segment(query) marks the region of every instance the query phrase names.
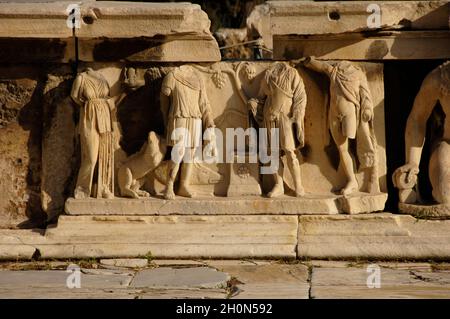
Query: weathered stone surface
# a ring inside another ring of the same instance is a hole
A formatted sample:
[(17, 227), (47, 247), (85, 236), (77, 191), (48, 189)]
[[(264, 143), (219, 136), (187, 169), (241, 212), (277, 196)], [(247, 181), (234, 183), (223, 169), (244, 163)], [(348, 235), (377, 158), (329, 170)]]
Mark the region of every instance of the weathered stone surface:
[(418, 298), (448, 298), (450, 289), (448, 279), (449, 274), (444, 272), (434, 273), (427, 272), (425, 273), (418, 272), (407, 269), (403, 270), (380, 268), (380, 288), (368, 288), (367, 283), (368, 276), (372, 273), (367, 272), (367, 265), (363, 265), (359, 268), (314, 268), (312, 272), (311, 285), (311, 297), (314, 298)]
[(227, 282), (230, 278), (228, 274), (216, 270), (208, 267), (182, 268), (181, 269), (165, 267), (163, 268), (147, 269), (139, 272), (135, 277), (129, 286), (136, 288), (186, 288), (226, 288)]
[(70, 215), (170, 215), (174, 214), (187, 215), (214, 215), (223, 214), (227, 215), (268, 214), (337, 214), (339, 210), (336, 204), (335, 197), (316, 196), (312, 195), (303, 198), (297, 198), (289, 196), (284, 196), (279, 198), (269, 199), (261, 197), (234, 198), (232, 199), (223, 197), (209, 198), (188, 199), (180, 197), (175, 200), (166, 200), (155, 198), (136, 199), (118, 198), (110, 200), (99, 199), (92, 199), (78, 200), (70, 198), (66, 201), (65, 212)]
[(227, 299), (227, 292), (223, 289), (160, 289), (142, 289), (138, 295), (138, 299)]
[(216, 257), (235, 258), (256, 256), (261, 257), (295, 257), (295, 246), (297, 242), (297, 217), (293, 216), (134, 216), (60, 216), (58, 224), (46, 229), (45, 243), (38, 247), (42, 256), (47, 258), (57, 257), (61, 258), (76, 257), (129, 257), (144, 256), (151, 252), (152, 256), (159, 258)]
[(232, 294), (232, 298), (271, 298), (275, 299), (280, 298), (307, 299), (309, 290), (308, 277), (308, 267), (301, 264), (290, 265), (276, 264), (270, 264), (266, 265), (216, 265), (219, 270), (226, 272), (232, 276), (237, 283)]
[(42, 112), (40, 108), (40, 90), (41, 84), (38, 78), (38, 70), (28, 67), (0, 67), (0, 174), (2, 182), (0, 186), (0, 228), (13, 228), (31, 218), (37, 224), (41, 223), (43, 217), (40, 206), (40, 198), (39, 194), (41, 166), (41, 149), (40, 145)]
[[(24, 288), (14, 288), (8, 289), (0, 288), (0, 299), (113, 299), (136, 299), (142, 294), (142, 290), (136, 290), (117, 288), (94, 289), (82, 288), (78, 289), (78, 288), (71, 289), (67, 288), (57, 288), (53, 287), (35, 288), (30, 289), (28, 286)], [(162, 293), (155, 293), (156, 296), (160, 296)]]
[(70, 98), (70, 88), (73, 78), (69, 68), (61, 68), (52, 70), (48, 75), (44, 90), (43, 108), (44, 116), (42, 143), (42, 163), (41, 186), (41, 196), (42, 208), (47, 214), (49, 220), (63, 212), (65, 199), (72, 192), (73, 186), (73, 179), (76, 172), (77, 156), (78, 152), (77, 145), (76, 126), (75, 119), (79, 112)]
[(418, 218), (450, 218), (450, 205), (443, 204), (429, 205), (419, 205), (403, 203), (399, 203), (399, 212), (405, 214), (411, 215)]
[(123, 258), (125, 259), (102, 259), (100, 260), (100, 264), (107, 266), (121, 267), (130, 268), (143, 268), (148, 266), (148, 260), (146, 259), (135, 258), (133, 259), (127, 259)]
[(373, 29), (392, 30), (428, 30), (448, 29), (448, 16), (449, 10), (448, 1), (378, 1), (373, 3), (378, 5), (380, 9), (381, 19), (379, 28), (371, 28), (368, 24), (368, 18), (372, 12), (368, 12), (368, 8), (371, 3), (360, 1), (318, 3), (314, 2), (292, 1), (268, 1), (272, 35), (302, 34), (326, 34), (368, 31)]
[[(286, 58), (286, 51), (290, 50), (292, 43), (286, 43), (288, 35), (301, 35), (305, 36), (301, 45), (303, 50), (302, 56), (314, 55), (332, 59), (342, 57), (343, 53), (325, 57), (324, 52), (339, 48), (338, 42), (342, 42), (344, 38), (338, 38), (334, 41), (329, 35), (372, 31), (376, 32), (380, 30), (448, 30), (448, 18), (449, 10), (448, 1), (409, 1), (405, 2), (389, 1), (366, 2), (360, 1), (318, 3), (306, 1), (270, 1), (265, 4), (256, 6), (247, 19), (247, 27), (252, 38), (262, 38), (266, 47), (275, 49), (274, 59)], [(373, 4), (378, 5), (380, 12), (380, 27), (369, 26), (368, 19), (374, 11)], [(380, 46), (379, 42), (371, 41), (359, 46), (349, 47), (345, 53), (349, 54), (346, 58), (354, 57), (353, 49), (366, 50), (369, 45)], [(327, 41), (321, 41), (313, 35), (325, 35)], [(445, 48), (445, 39), (439, 42), (441, 50)], [(416, 56), (422, 54), (428, 55), (432, 52), (423, 51), (417, 53)], [(415, 43), (410, 43), (409, 49), (416, 48)], [(368, 5), (373, 5), (370, 11)], [(391, 45), (388, 40), (385, 45)], [(295, 41), (302, 41), (298, 37)], [(312, 51), (313, 47), (318, 50)]]
[(52, 3), (0, 3), (0, 37), (13, 38), (68, 38), (72, 37), (72, 29), (68, 27), (66, 22), (68, 17), (67, 8), (70, 2), (56, 2)]
[[(305, 56), (313, 56), (323, 59), (338, 59), (367, 60), (393, 60), (397, 59), (401, 60), (430, 59), (447, 59), (450, 55), (450, 49), (447, 44), (450, 39), (449, 31), (381, 31), (371, 35), (367, 35), (358, 33), (350, 33), (333, 35), (301, 36), (274, 36), (274, 59), (296, 59)], [(428, 50), (431, 46), (434, 50)]]
[(187, 3), (140, 3), (118, 2), (87, 2), (82, 4), (81, 11), (82, 20), (81, 28), (75, 30), (75, 34), (80, 39), (79, 58), (83, 61), (115, 61), (120, 60), (143, 61), (166, 61), (175, 62), (188, 61), (193, 62), (220, 61), (220, 53), (217, 43), (209, 31), (210, 21), (206, 13), (202, 11), (199, 5)]
[(419, 220), (411, 216), (399, 215), (394, 215), (386, 213), (349, 216), (340, 215), (330, 216), (299, 216), (298, 256), (314, 258), (401, 258), (424, 259), (444, 259), (450, 257), (450, 248), (448, 244), (450, 239), (450, 221), (441, 221)]
[(155, 198), (132, 199), (128, 198), (102, 199), (77, 199), (69, 198), (65, 205), (65, 212), (70, 215), (198, 215), (257, 215), (261, 214), (280, 215), (297, 215), (350, 213), (354, 214), (380, 211), (384, 209), (387, 194), (370, 194), (358, 193), (350, 197), (317, 195), (309, 194), (302, 198), (297, 198), (290, 196), (284, 196), (270, 199), (261, 197), (240, 197), (231, 199), (222, 197), (190, 199), (180, 197), (175, 200), (167, 200)]
[[(41, 271), (9, 271), (5, 270), (0, 272), (0, 288), (4, 289), (21, 288), (65, 288), (69, 290), (66, 284), (67, 278), (72, 272), (61, 271), (57, 270)], [(129, 274), (103, 274), (99, 275), (91, 274), (85, 274), (81, 271), (81, 288), (122, 288), (128, 286), (132, 278)]]
[(22, 230), (0, 229), (0, 260), (4, 259), (7, 260), (26, 259), (30, 259), (35, 254), (36, 250), (36, 246), (43, 238), (44, 230)]

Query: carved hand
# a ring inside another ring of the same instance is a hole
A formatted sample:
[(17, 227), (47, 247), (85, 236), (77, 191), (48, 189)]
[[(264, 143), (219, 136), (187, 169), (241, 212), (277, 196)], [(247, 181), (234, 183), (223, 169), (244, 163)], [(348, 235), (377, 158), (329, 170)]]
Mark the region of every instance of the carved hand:
[(362, 116), (362, 121), (364, 122), (368, 122), (372, 120), (373, 116), (373, 111), (371, 109), (367, 108), (365, 109), (364, 109), (361, 116)]
[(251, 99), (247, 102), (247, 106), (250, 111), (254, 114), (256, 114), (258, 106), (258, 100), (253, 98)]
[(400, 189), (409, 189), (413, 188), (417, 181), (417, 174), (419, 173), (419, 169), (417, 165), (412, 163), (408, 163), (398, 168), (397, 168), (393, 175), (393, 181), (395, 186)]

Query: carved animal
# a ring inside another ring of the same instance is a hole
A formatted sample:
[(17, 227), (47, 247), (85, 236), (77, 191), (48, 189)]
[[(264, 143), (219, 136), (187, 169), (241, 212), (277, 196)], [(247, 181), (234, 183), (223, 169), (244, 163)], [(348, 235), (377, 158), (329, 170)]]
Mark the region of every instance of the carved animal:
[(148, 139), (139, 152), (130, 156), (118, 170), (118, 183), (121, 196), (126, 197), (138, 198), (141, 197), (148, 197), (149, 193), (143, 190), (140, 190), (145, 180), (146, 175), (157, 167), (163, 161), (166, 151), (166, 144), (164, 140), (159, 137), (156, 133), (150, 132), (148, 135)]

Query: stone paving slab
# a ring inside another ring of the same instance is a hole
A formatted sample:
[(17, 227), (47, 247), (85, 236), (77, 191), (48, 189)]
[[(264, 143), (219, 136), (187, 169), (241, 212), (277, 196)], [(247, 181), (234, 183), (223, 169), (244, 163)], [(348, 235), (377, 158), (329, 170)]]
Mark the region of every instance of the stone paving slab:
[(224, 288), (227, 286), (227, 282), (230, 278), (228, 274), (220, 272), (212, 268), (205, 267), (185, 268), (177, 268), (163, 267), (165, 268), (146, 269), (137, 273), (130, 286), (136, 288), (144, 287), (157, 288)]
[(300, 264), (289, 265), (272, 263), (264, 265), (227, 265), (219, 266), (218, 269), (227, 273), (235, 279), (236, 284), (231, 297), (235, 299), (246, 298), (269, 298), (280, 299), (285, 298), (304, 299), (308, 298), (309, 285), (308, 282), (308, 267), (304, 265)]
[[(0, 289), (50, 288), (57, 288), (65, 289), (67, 288), (66, 283), (68, 277), (71, 273), (64, 271), (55, 270), (39, 271), (32, 270), (30, 271), (14, 271), (4, 270), (0, 272)], [(86, 288), (100, 289), (107, 288), (122, 288), (128, 286), (132, 278), (132, 277), (129, 273), (119, 274), (106, 273), (102, 274), (83, 274), (83, 271), (81, 274), (81, 287)]]
[(370, 274), (365, 267), (332, 268), (313, 268), (311, 280), (311, 298), (419, 298), (450, 298), (450, 282), (448, 282), (450, 272), (443, 271), (441, 272), (419, 271), (420, 267), (401, 267), (395, 269), (380, 267), (380, 288), (369, 288), (367, 285), (367, 279)]

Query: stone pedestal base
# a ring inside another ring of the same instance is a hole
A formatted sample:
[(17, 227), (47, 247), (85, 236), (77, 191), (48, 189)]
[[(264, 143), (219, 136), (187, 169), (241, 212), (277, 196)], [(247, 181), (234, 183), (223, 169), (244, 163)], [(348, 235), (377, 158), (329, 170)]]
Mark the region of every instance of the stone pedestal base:
[(47, 230), (45, 237), (52, 243), (41, 250), (41, 256), (46, 258), (105, 257), (127, 257), (151, 255), (160, 258), (188, 258), (192, 257), (211, 258), (235, 258), (256, 257), (279, 258), (287, 257), (296, 258), (296, 252), (298, 220), (297, 216), (138, 216), (61, 216), (56, 226)]
[(341, 215), (277, 216), (270, 215), (202, 216), (195, 215), (172, 216), (60, 216), (58, 224), (50, 226), (45, 231), (25, 230), (0, 230), (0, 259), (30, 259), (33, 255), (43, 258), (137, 257), (150, 256), (157, 258), (257, 258), (364, 259), (426, 259), (439, 260), (450, 259), (450, 220), (422, 220), (406, 215), (397, 215), (385, 213), (358, 215)]
[(399, 212), (405, 214), (411, 215), (418, 218), (439, 219), (450, 219), (450, 205), (441, 204), (433, 205), (419, 205), (413, 204), (399, 203)]
[(359, 193), (348, 197), (325, 195), (307, 195), (301, 198), (282, 196), (278, 198), (268, 198), (253, 196), (235, 198), (217, 197), (196, 198), (192, 199), (182, 197), (178, 197), (174, 200), (166, 200), (154, 197), (138, 199), (121, 198), (107, 199), (87, 199), (79, 200), (71, 198), (66, 201), (65, 212), (70, 215), (256, 215), (260, 214), (281, 215), (328, 214), (348, 213), (352, 214), (374, 212), (383, 210), (387, 197), (385, 193), (375, 194)]

